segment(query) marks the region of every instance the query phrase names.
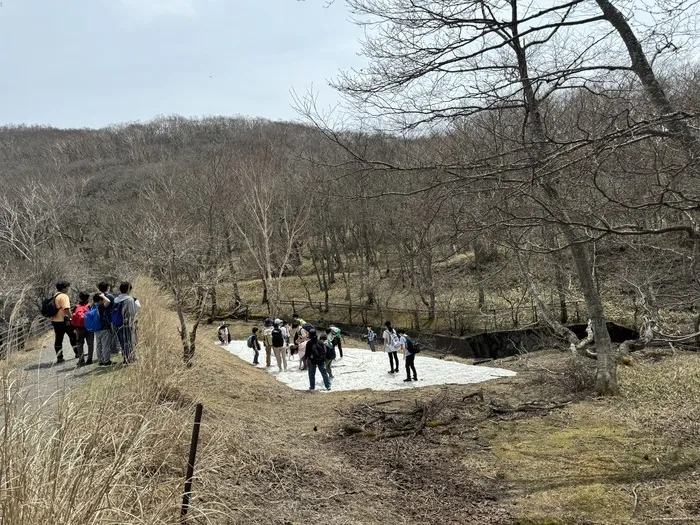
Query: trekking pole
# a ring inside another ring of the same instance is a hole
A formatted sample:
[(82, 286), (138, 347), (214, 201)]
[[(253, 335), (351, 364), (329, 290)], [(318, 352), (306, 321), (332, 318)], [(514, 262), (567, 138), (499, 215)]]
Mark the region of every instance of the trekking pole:
[(192, 480), (194, 472), (194, 465), (196, 456), (203, 405), (199, 402), (196, 406), (194, 423), (191, 440), (188, 463), (185, 485), (181, 510), (181, 523), (186, 523), (186, 516), (189, 509), (191, 497)]

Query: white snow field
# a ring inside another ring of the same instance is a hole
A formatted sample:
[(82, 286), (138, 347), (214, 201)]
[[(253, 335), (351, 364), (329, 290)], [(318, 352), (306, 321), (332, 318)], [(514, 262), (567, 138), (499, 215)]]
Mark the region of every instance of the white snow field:
[[(514, 376), (515, 372), (503, 369), (469, 365), (418, 355), (414, 359), (419, 381), (403, 382), (406, 377), (404, 363), (399, 354), (400, 372), (396, 374), (389, 374), (389, 364), (387, 354), (381, 351), (372, 352), (368, 349), (344, 348), (344, 357), (340, 360), (336, 359), (332, 365), (333, 375), (332, 390), (343, 391), (367, 389), (376, 390), (395, 390), (445, 384), (470, 384), (483, 382), (494, 378)], [(273, 353), (271, 366), (267, 371), (291, 388), (298, 390), (308, 390), (309, 386), (308, 372), (298, 370), (299, 362), (296, 356), (288, 363), (287, 371), (279, 373)], [(224, 348), (252, 365), (253, 352), (244, 341), (233, 341)], [(265, 352), (263, 347), (260, 353), (258, 368), (265, 369)], [(317, 370), (316, 377), (316, 389), (324, 390), (321, 374)]]

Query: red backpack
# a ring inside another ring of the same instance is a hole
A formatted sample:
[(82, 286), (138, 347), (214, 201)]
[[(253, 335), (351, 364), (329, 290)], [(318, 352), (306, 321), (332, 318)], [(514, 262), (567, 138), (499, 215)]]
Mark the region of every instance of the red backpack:
[(84, 305), (76, 305), (71, 320), (73, 327), (78, 327), (82, 328), (85, 327), (85, 315), (90, 309), (90, 304)]

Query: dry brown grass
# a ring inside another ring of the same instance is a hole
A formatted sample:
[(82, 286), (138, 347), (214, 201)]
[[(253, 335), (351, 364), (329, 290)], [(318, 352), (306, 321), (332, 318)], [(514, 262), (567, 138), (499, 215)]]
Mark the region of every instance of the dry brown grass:
[[(139, 348), (139, 364), (126, 369), (96, 370), (90, 379), (66, 396), (60, 391), (38, 404), (27, 397), (23, 384), (26, 378), (24, 372), (8, 363), (0, 364), (0, 386), (2, 390), (2, 433), (0, 437), (0, 513), (2, 523), (23, 525), (115, 523), (177, 524), (191, 422), (191, 398), (185, 394), (187, 372), (181, 367), (172, 349), (177, 347), (177, 338), (170, 330), (169, 314), (157, 306), (159, 293), (149, 282), (140, 282), (139, 290), (145, 311), (140, 323), (143, 340)], [(214, 498), (193, 507), (193, 518), (215, 521), (226, 514), (226, 505)], [(206, 443), (198, 467), (199, 474), (204, 477), (218, 466), (221, 449), (213, 438)]]

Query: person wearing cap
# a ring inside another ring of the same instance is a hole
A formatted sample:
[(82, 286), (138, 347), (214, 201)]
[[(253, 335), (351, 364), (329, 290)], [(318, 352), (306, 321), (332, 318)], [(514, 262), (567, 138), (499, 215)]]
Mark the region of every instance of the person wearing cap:
[(278, 368), (280, 372), (287, 370), (287, 365), (286, 354), (284, 348), (284, 338), (280, 326), (281, 320), (276, 319), (271, 332), (271, 341)]
[(272, 335), (273, 325), (273, 321), (271, 318), (267, 318), (264, 320), (263, 337), (263, 343), (265, 347), (266, 357), (266, 366), (267, 368), (271, 367), (271, 359), (273, 350)]

